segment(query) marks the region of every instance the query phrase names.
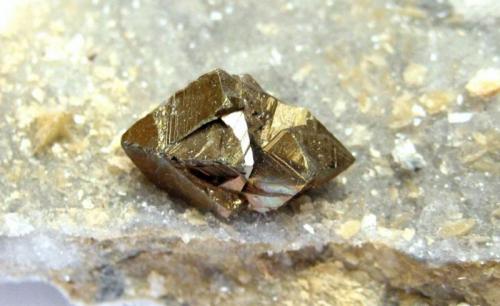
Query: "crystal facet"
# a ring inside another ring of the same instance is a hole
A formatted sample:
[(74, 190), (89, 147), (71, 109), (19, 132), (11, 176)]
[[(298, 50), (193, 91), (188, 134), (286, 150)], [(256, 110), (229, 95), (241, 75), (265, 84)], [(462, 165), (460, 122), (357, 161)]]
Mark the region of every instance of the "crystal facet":
[(122, 137), (122, 146), (127, 154), (141, 171), (157, 186), (185, 199), (189, 203), (203, 209), (208, 209), (226, 218), (244, 208), (264, 212), (278, 208), (299, 193), (322, 184), (336, 176), (354, 162), (353, 156), (327, 129), (304, 108), (286, 105), (263, 90), (250, 75), (231, 75), (222, 70), (218, 69), (204, 75), (176, 93), (152, 112), (135, 123)]

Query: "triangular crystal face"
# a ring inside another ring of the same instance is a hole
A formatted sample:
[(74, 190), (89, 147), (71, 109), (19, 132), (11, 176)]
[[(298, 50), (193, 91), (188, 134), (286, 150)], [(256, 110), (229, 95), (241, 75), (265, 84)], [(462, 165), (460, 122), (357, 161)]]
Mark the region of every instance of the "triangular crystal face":
[(188, 203), (203, 209), (208, 209), (223, 217), (227, 217), (244, 208), (264, 212), (278, 208), (299, 193), (328, 181), (350, 166), (355, 160), (348, 150), (306, 109), (287, 105), (264, 91), (252, 77), (231, 75), (222, 70), (218, 69), (204, 75), (176, 93), (151, 113), (134, 124), (122, 137), (122, 145), (126, 153), (143, 173), (160, 188), (185, 199)]

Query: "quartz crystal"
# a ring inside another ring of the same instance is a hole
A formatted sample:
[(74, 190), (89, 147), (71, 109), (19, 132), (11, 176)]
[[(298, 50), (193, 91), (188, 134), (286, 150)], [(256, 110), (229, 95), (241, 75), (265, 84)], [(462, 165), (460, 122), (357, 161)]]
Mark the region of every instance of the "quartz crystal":
[(299, 193), (328, 181), (350, 166), (354, 161), (353, 156), (327, 129), (304, 108), (287, 105), (264, 91), (250, 75), (237, 76), (218, 69), (202, 76), (174, 95), (148, 115), (135, 123), (122, 137), (122, 145), (126, 153), (143, 173), (156, 185), (200, 208), (211, 210), (223, 217), (229, 217), (235, 212), (245, 208), (261, 212), (277, 209)]

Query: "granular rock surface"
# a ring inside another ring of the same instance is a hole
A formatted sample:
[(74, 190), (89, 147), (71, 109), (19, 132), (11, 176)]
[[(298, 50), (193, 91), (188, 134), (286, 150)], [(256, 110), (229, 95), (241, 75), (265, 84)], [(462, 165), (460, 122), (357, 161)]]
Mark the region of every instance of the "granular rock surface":
[[(247, 305), (264, 304), (295, 305), (416, 305), (500, 304), (500, 94), (500, 9), (497, 1), (364, 1), (154, 1), (102, 1), (74, 2), (55, 0), (51, 1), (0, 1), (0, 220), (0, 273), (3, 280), (39, 279), (58, 286), (74, 304), (118, 305), (134, 301), (141, 305)], [(131, 163), (120, 148), (120, 137), (127, 128), (188, 82), (216, 66), (236, 74), (249, 73), (265, 88), (284, 101), (309, 109), (356, 157), (356, 163), (333, 182), (304, 194), (285, 207), (264, 215), (248, 212), (228, 222), (199, 211), (151, 185)]]

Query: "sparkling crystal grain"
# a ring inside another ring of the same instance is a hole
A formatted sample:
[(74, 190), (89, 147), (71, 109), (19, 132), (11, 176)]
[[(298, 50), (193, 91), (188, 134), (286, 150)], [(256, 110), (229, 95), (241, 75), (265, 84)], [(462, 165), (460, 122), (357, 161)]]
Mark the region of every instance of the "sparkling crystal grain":
[(127, 154), (141, 171), (157, 186), (184, 199), (189, 203), (203, 209), (211, 210), (224, 218), (244, 208), (262, 212), (278, 208), (299, 193), (322, 184), (335, 177), (354, 162), (353, 156), (329, 131), (304, 108), (286, 105), (263, 90), (250, 75), (236, 76), (219, 69), (204, 75), (176, 93), (151, 113), (134, 124), (122, 137), (122, 146)]

